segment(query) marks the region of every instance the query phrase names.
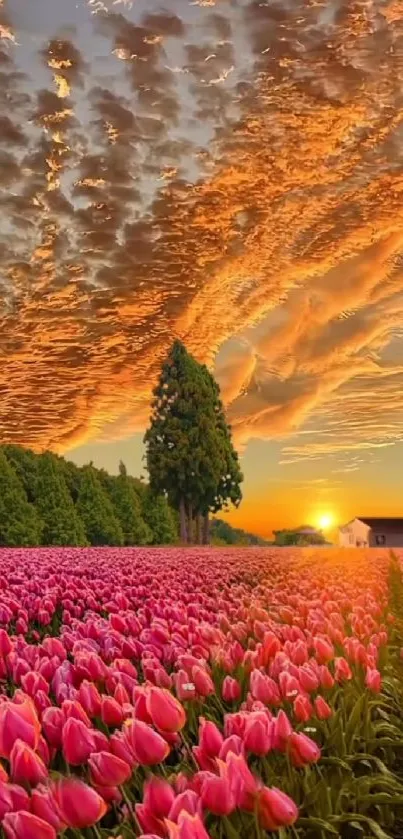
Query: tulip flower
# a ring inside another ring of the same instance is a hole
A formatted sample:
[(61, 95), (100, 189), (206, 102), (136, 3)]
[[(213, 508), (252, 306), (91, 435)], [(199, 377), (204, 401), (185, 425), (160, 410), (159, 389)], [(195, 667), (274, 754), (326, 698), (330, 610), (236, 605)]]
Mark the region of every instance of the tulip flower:
[(11, 777), (15, 783), (26, 784), (33, 786), (47, 779), (48, 773), (46, 766), (38, 755), (22, 740), (16, 740), (10, 754), (10, 765)]
[(58, 749), (62, 743), (62, 734), (65, 721), (65, 717), (62, 710), (59, 708), (53, 706), (44, 710), (42, 717), (42, 725), (44, 733), (49, 743)]
[(154, 813), (157, 817), (162, 819), (168, 816), (171, 808), (175, 799), (175, 794), (173, 789), (169, 783), (153, 775), (145, 784), (144, 789), (143, 802), (150, 811)]
[(328, 719), (333, 713), (332, 709), (324, 699), (322, 696), (317, 696), (314, 701), (315, 713), (318, 719), (323, 720)]
[(247, 751), (262, 757), (266, 755), (273, 747), (273, 724), (265, 717), (264, 713), (256, 712), (250, 715), (246, 724), (243, 740), (244, 746)]
[(229, 676), (226, 676), (223, 682), (222, 689), (222, 697), (225, 702), (234, 702), (240, 699), (241, 695), (241, 687), (239, 683), (236, 679)]
[(157, 764), (163, 762), (169, 753), (170, 749), (166, 741), (155, 731), (147, 724), (137, 719), (126, 720), (125, 727), (125, 738), (136, 759), (137, 763), (144, 766)]
[(192, 669), (192, 676), (191, 680), (194, 684), (198, 695), (202, 697), (206, 697), (214, 693), (215, 693), (215, 687), (213, 682), (210, 676), (205, 669), (199, 666), (194, 666)]
[(12, 801), (14, 811), (21, 810), (29, 809), (30, 805), (30, 800), (29, 796), (27, 792), (24, 788), (17, 784), (12, 784), (8, 783), (7, 789)]
[(36, 815), (27, 811), (22, 810), (18, 812), (6, 814), (3, 821), (3, 828), (6, 835), (7, 839), (56, 839), (56, 832), (53, 826)]
[(203, 777), (203, 781), (201, 789), (201, 801), (204, 807), (214, 814), (222, 816), (230, 814), (236, 808), (236, 800), (234, 792), (227, 772), (222, 778), (210, 772), (206, 772)]
[(95, 747), (94, 740), (91, 730), (80, 720), (72, 717), (64, 723), (62, 734), (62, 745), (63, 755), (66, 761), (72, 765), (77, 766), (85, 762), (93, 751)]
[(88, 761), (91, 777), (91, 781), (96, 785), (101, 785), (113, 787), (122, 785), (131, 777), (131, 767), (124, 761), (115, 755), (105, 751), (102, 751), (91, 755)]
[(31, 798), (31, 809), (34, 814), (35, 815), (52, 825), (55, 829), (57, 833), (61, 832), (66, 828), (61, 818), (58, 809), (52, 795), (51, 791), (48, 787), (40, 785), (32, 791)]
[(61, 779), (54, 784), (52, 788), (52, 794), (59, 812), (62, 820), (68, 827), (77, 828), (81, 828), (88, 827), (95, 824), (102, 818), (105, 813), (107, 808), (105, 802), (93, 789), (77, 778), (70, 777)]
[(169, 839), (211, 839), (205, 828), (199, 815), (195, 815), (193, 816), (184, 811), (180, 814), (177, 825), (170, 821), (166, 820), (166, 824), (168, 831), (168, 835)]
[(251, 812), (255, 809), (255, 802), (259, 786), (256, 779), (250, 770), (244, 757), (231, 752), (227, 755), (226, 762), (228, 775), (235, 798), (236, 806), (241, 809)]
[(345, 658), (341, 657), (335, 658), (335, 681), (340, 682), (346, 681), (352, 679), (352, 673), (349, 665)]
[(215, 724), (211, 721), (201, 718), (199, 728), (199, 748), (209, 757), (214, 758), (218, 756), (224, 741), (223, 736)]
[(313, 740), (302, 733), (292, 732), (288, 740), (288, 745), (291, 762), (297, 767), (303, 766), (309, 763), (315, 762), (319, 760), (321, 754), (321, 750)]
[(311, 702), (307, 696), (300, 694), (295, 698), (293, 704), (293, 708), (296, 719), (300, 722), (306, 722), (310, 719), (313, 714), (313, 707)]
[(78, 699), (89, 718), (93, 719), (93, 718), (101, 716), (101, 696), (95, 684), (85, 679), (81, 684), (78, 691)]
[(0, 705), (0, 757), (9, 758), (13, 745), (18, 738), (34, 749), (37, 747), (40, 733), (40, 725), (34, 704), (28, 697), (26, 700), (20, 703), (6, 702)]
[(283, 752), (286, 751), (288, 740), (293, 730), (290, 722), (287, 716), (283, 710), (280, 710), (273, 721), (273, 748)]
[(179, 701), (166, 689), (155, 687), (151, 687), (148, 691), (146, 697), (146, 706), (151, 719), (156, 728), (163, 732), (178, 732), (184, 727), (186, 720), (186, 715), (183, 707)]
[(379, 693), (381, 689), (382, 681), (380, 672), (376, 669), (367, 668), (365, 682), (366, 686), (374, 693)]
[(286, 826), (294, 824), (298, 817), (298, 809), (294, 801), (288, 795), (276, 788), (263, 787), (258, 793), (257, 798), (257, 812), (260, 825), (266, 830), (273, 831)]
[(0, 821), (2, 821), (5, 814), (14, 810), (14, 805), (12, 797), (10, 793), (9, 786), (4, 782), (0, 780)]
[(122, 725), (124, 714), (121, 705), (112, 697), (106, 695), (102, 695), (101, 706), (101, 719), (108, 727), (116, 727)]
[(184, 811), (192, 815), (201, 814), (201, 802), (198, 794), (192, 790), (187, 790), (178, 795), (173, 802), (168, 815), (169, 820), (176, 822)]

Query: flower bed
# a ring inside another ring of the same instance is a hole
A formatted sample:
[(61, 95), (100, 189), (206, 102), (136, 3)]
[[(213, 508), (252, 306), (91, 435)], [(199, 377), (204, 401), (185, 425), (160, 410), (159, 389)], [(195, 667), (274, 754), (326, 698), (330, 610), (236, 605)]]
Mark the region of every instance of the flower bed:
[(399, 622), (390, 605), (390, 585), (394, 592), (394, 612), (399, 608), (401, 579), (398, 564), (386, 551), (231, 549), (156, 550), (84, 549), (2, 550), (0, 556), (0, 820), (7, 839), (54, 839), (57, 833), (102, 837), (144, 836), (171, 839), (258, 839), (273, 831), (285, 837), (327, 837), (399, 836), (403, 788), (398, 777), (403, 736), (399, 706), (402, 699), (398, 658)]

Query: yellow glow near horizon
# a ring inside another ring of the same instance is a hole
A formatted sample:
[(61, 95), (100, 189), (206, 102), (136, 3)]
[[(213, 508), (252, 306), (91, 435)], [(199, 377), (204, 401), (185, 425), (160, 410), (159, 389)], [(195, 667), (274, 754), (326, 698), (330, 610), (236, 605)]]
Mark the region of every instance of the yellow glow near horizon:
[(318, 516), (318, 525), (320, 529), (324, 530), (329, 528), (333, 525), (335, 520), (333, 514), (329, 513), (324, 513)]

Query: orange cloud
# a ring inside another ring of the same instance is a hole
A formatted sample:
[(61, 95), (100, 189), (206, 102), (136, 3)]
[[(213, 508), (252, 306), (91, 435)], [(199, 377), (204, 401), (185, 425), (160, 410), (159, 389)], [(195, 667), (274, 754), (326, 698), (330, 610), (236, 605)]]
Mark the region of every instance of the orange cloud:
[[(311, 423), (326, 433), (323, 440), (312, 442), (302, 435), (290, 446), (284, 441), (284, 459), (288, 461), (342, 450), (389, 445), (398, 438), (398, 421), (403, 407), (401, 357), (403, 177), (401, 173), (401, 107), (403, 23), (398, 3), (385, 4), (381, 15), (371, 2), (324, 7), (302, 1), (283, 8), (256, 2), (232, 5), (200, 1), (180, 17), (151, 2), (145, 15), (129, 3), (89, 2), (87, 24), (109, 53), (102, 75), (79, 32), (61, 36), (65, 4), (60, 4), (61, 30), (44, 39), (30, 74), (38, 89), (19, 70), (18, 52), (8, 38), (0, 50), (0, 174), (7, 227), (0, 235), (0, 255), (8, 302), (0, 316), (0, 328), (7, 361), (0, 376), (0, 419), (5, 438), (37, 447), (50, 446), (63, 450), (86, 440), (113, 440), (145, 427), (152, 384), (173, 336), (181, 337), (197, 357), (215, 367), (237, 440), (294, 436)], [(10, 11), (9, 20), (0, 19), (20, 39)]]

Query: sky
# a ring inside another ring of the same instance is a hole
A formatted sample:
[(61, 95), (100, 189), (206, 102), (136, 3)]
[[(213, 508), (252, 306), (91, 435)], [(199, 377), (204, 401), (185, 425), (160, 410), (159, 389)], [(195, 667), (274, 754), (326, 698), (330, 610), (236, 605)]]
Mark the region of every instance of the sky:
[(133, 475), (145, 474), (142, 439), (148, 420), (151, 391), (170, 343), (178, 337), (199, 360), (208, 364), (219, 382), (245, 476), (243, 505), (227, 517), (233, 524), (269, 536), (273, 528), (316, 523), (326, 514), (338, 525), (358, 515), (403, 515), (403, 12), (400, 0), (135, 0), (0, 0), (0, 430), (2, 441), (58, 451), (81, 465), (91, 460), (115, 473), (122, 458)]

